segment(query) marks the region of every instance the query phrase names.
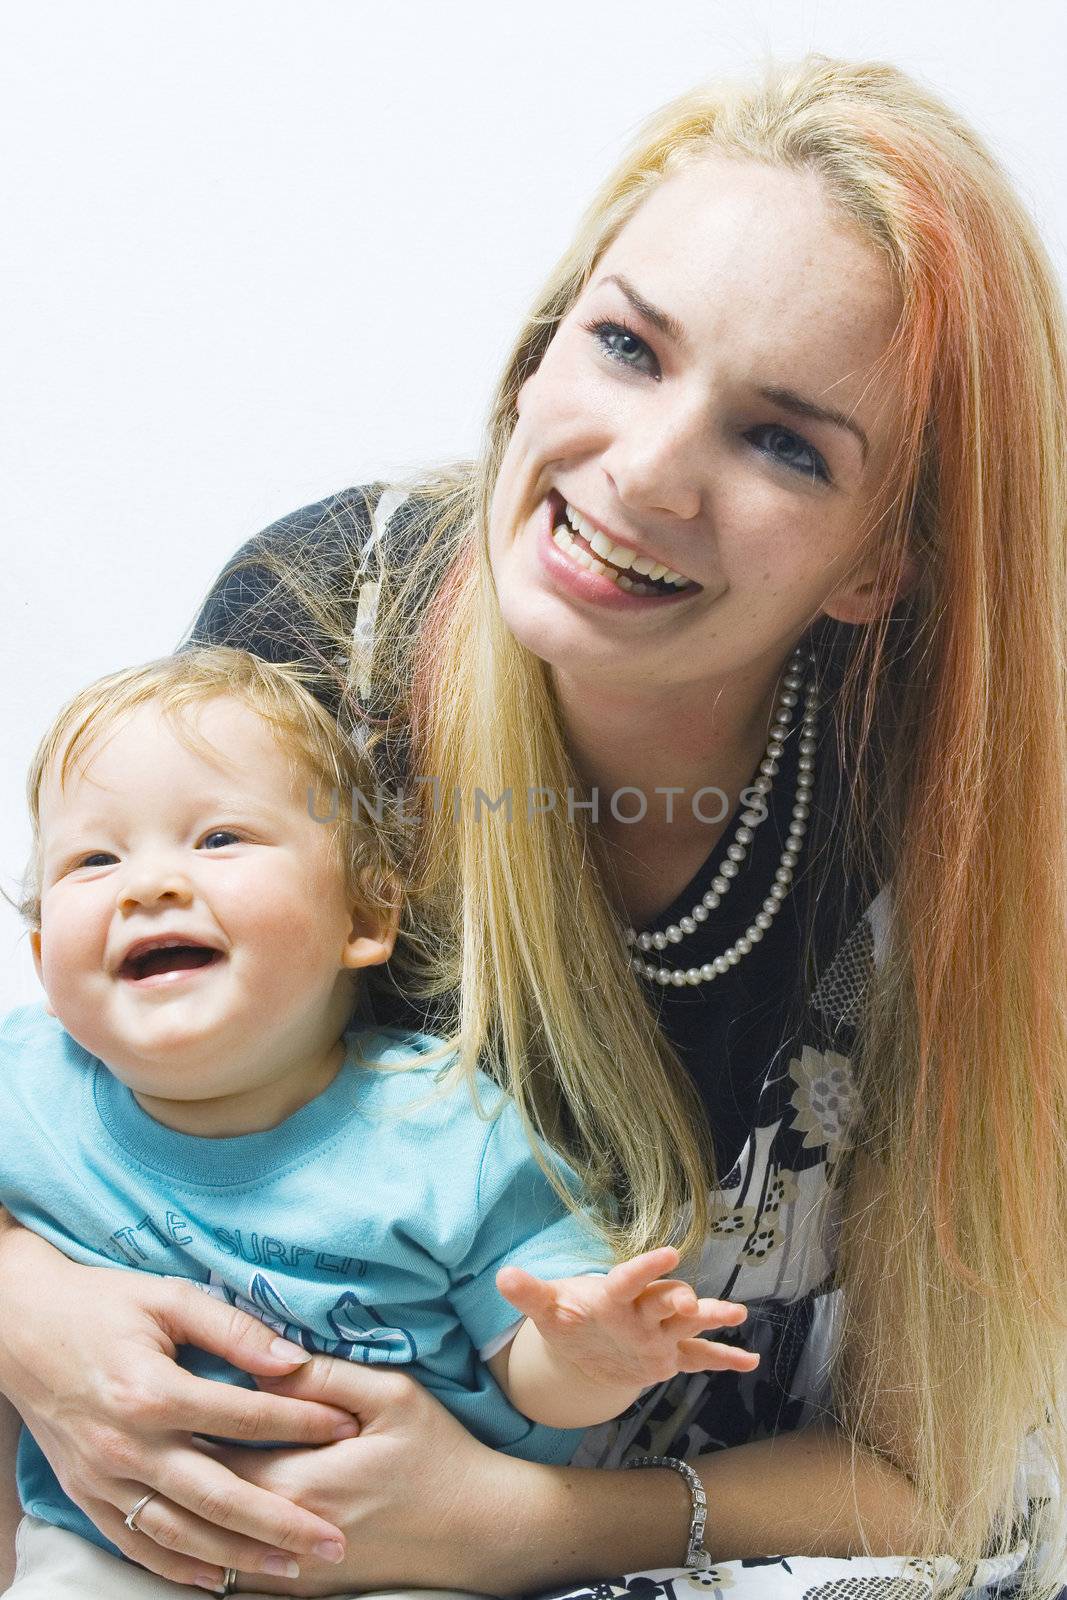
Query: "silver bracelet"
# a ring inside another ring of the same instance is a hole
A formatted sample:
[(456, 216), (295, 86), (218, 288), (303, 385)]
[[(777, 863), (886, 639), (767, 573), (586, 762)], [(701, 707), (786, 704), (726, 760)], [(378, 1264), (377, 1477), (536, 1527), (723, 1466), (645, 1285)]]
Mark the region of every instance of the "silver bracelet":
[(703, 1540), (707, 1509), (706, 1493), (698, 1475), (688, 1463), (680, 1459), (668, 1456), (646, 1455), (630, 1459), (622, 1464), (626, 1468), (663, 1467), (674, 1470), (685, 1479), (691, 1493), (692, 1507), (688, 1544), (684, 1564), (689, 1569), (707, 1572), (713, 1565), (710, 1555), (704, 1547)]

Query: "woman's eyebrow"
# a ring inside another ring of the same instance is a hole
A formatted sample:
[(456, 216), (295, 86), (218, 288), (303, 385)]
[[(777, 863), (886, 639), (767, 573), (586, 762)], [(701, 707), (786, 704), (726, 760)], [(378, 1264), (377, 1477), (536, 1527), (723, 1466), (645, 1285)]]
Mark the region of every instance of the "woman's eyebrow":
[(647, 301), (626, 278), (619, 274), (611, 274), (598, 281), (597, 287), (613, 282), (619, 288), (635, 310), (641, 315), (654, 327), (675, 343), (683, 346), (686, 342), (685, 332), (680, 323), (667, 312)]
[[(822, 405), (786, 387), (772, 385), (758, 387), (757, 393), (791, 414), (830, 424), (850, 431), (860, 444), (864, 465), (869, 453), (869, 440), (863, 428), (850, 416), (833, 408)], [(685, 346), (686, 336), (683, 327), (670, 313), (646, 300), (622, 274), (611, 274), (598, 281), (597, 288), (607, 284), (615, 284), (638, 313), (650, 324), (676, 344)]]

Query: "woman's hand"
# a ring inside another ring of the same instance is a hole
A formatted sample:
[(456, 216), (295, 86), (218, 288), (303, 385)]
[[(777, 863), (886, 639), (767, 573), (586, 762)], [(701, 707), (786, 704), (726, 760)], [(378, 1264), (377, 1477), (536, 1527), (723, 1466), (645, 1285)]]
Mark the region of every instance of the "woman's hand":
[(287, 1378), (259, 1381), (272, 1392), (349, 1407), (360, 1420), (360, 1436), (316, 1450), (253, 1451), (211, 1447), (218, 1461), (260, 1487), (312, 1509), (345, 1532), (348, 1553), (340, 1566), (302, 1560), (300, 1579), (270, 1583), (243, 1573), (236, 1590), (320, 1596), (346, 1589), (373, 1590), (406, 1587), (440, 1587), (497, 1593), (519, 1592), (526, 1557), (523, 1514), (535, 1525), (554, 1470), (502, 1455), (477, 1441), (418, 1381), (394, 1368), (362, 1366), (327, 1357), (317, 1357)]
[[(359, 1431), (349, 1412), (313, 1399), (261, 1392), (193, 1377), (174, 1363), (176, 1347), (187, 1343), (215, 1353), (260, 1378), (288, 1372), (308, 1358), (260, 1322), (199, 1292), (192, 1284), (125, 1271), (80, 1267), (25, 1229), (7, 1228), (0, 1232), (0, 1388), (15, 1403), (66, 1492), (126, 1556), (166, 1578), (218, 1589), (226, 1564), (257, 1572), (281, 1572), (313, 1553), (319, 1564), (329, 1549), (339, 1561), (345, 1544), (336, 1524), (235, 1476), (191, 1437), (196, 1432), (237, 1439), (322, 1444)], [(137, 1523), (159, 1520), (164, 1536), (126, 1530), (122, 1518), (148, 1490), (156, 1491)], [(168, 1517), (180, 1522), (181, 1537), (167, 1539)]]

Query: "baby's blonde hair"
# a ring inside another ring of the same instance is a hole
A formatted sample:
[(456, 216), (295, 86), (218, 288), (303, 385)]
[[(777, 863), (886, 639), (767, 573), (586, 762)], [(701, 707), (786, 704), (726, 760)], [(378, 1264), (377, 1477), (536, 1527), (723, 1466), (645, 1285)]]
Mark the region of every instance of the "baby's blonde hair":
[(384, 808), (377, 805), (371, 763), (353, 742), (345, 739), (335, 720), (303, 683), (307, 673), (296, 663), (275, 664), (229, 646), (193, 646), (171, 655), (112, 673), (86, 686), (63, 705), (37, 747), (27, 777), (27, 798), (32, 830), (31, 852), (19, 912), (33, 930), (41, 927), (42, 855), (41, 793), (47, 775), (55, 773), (62, 788), (81, 760), (119, 723), (143, 706), (154, 704), (173, 726), (176, 736), (191, 748), (210, 755), (219, 753), (198, 732), (188, 713), (216, 698), (231, 697), (243, 703), (268, 726), (296, 778), (309, 780), (308, 799), (317, 817), (328, 817), (328, 837), (352, 902), (383, 909), (396, 904), (398, 882)]

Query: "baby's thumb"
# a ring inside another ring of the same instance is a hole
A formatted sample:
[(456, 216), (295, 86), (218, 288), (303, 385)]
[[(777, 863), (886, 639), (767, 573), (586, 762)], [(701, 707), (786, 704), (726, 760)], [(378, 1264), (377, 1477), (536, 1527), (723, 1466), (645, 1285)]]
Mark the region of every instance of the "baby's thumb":
[(526, 1316), (534, 1317), (551, 1306), (553, 1299), (552, 1286), (515, 1265), (501, 1268), (496, 1277), (496, 1285), (499, 1292), (506, 1301)]

